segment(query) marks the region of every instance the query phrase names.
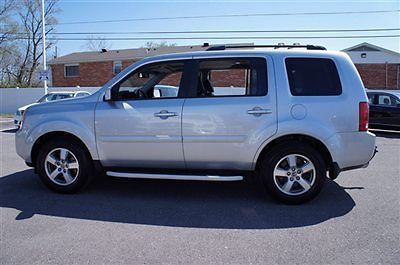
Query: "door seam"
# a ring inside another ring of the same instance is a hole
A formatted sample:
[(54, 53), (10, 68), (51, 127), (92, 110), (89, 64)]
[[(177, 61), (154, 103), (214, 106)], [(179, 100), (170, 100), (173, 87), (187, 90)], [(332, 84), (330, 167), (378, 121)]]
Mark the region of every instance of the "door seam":
[(184, 148), (183, 135), (183, 119), (184, 111), (183, 113), (184, 107), (184, 106), (186, 102), (187, 99), (185, 97), (184, 100), (182, 104), (181, 113), (181, 140), (182, 152), (184, 165), (185, 169), (187, 169), (187, 165), (186, 160)]

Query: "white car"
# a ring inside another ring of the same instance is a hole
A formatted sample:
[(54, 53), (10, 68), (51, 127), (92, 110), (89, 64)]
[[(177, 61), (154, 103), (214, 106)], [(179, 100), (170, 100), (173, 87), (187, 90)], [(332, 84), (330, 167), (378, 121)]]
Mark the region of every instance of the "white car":
[(14, 126), (19, 127), (22, 116), (25, 110), (29, 107), (38, 104), (46, 102), (64, 99), (71, 98), (75, 98), (79, 97), (88, 96), (92, 94), (86, 91), (78, 91), (74, 92), (68, 91), (62, 91), (60, 92), (51, 92), (45, 95), (35, 102), (21, 107), (17, 109), (17, 110), (14, 117)]

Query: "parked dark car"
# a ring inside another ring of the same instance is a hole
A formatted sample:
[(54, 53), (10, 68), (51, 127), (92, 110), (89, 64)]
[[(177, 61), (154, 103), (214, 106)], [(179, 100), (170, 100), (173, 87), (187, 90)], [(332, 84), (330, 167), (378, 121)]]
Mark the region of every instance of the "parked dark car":
[(400, 130), (400, 90), (395, 90), (391, 91), (387, 90), (377, 90), (373, 91), (368, 89), (367, 93), (369, 100), (370, 111), (369, 116), (369, 124), (371, 128), (388, 128), (393, 129)]

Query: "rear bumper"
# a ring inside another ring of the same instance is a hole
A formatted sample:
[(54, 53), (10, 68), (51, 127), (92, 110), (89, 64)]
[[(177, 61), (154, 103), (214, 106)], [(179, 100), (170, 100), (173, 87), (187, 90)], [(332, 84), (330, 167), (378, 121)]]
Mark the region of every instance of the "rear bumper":
[(376, 152), (375, 135), (370, 132), (348, 132), (344, 133), (338, 133), (331, 137), (326, 141), (329, 149), (330, 149), (333, 161), (341, 171), (368, 166), (369, 161), (373, 158)]
[[(343, 171), (353, 170), (354, 169), (365, 168), (369, 165), (369, 161), (365, 164), (360, 165), (344, 168), (340, 168), (336, 162), (333, 162), (333, 164), (331, 168), (329, 170), (329, 177), (333, 180), (337, 178), (339, 174)], [(378, 151), (376, 146), (375, 149), (373, 156), (370, 158), (372, 159)]]

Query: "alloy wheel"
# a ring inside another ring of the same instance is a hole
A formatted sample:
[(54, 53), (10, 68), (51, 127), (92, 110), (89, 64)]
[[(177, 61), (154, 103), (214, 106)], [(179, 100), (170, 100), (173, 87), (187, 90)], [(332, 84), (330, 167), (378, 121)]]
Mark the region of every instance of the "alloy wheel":
[(279, 190), (286, 195), (295, 196), (301, 195), (305, 193), (310, 190), (314, 183), (316, 178), (316, 169), (314, 165), (310, 159), (305, 156), (298, 154), (289, 154), (282, 158), (276, 165), (273, 172), (274, 178), (274, 183)]
[(79, 163), (75, 155), (69, 150), (65, 148), (56, 148), (51, 151), (47, 155), (44, 163), (44, 167), (48, 178), (56, 184), (64, 186), (72, 184), (76, 180), (79, 173)]

